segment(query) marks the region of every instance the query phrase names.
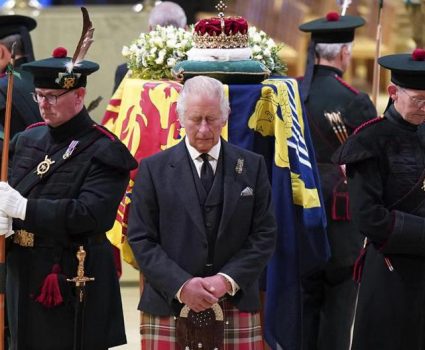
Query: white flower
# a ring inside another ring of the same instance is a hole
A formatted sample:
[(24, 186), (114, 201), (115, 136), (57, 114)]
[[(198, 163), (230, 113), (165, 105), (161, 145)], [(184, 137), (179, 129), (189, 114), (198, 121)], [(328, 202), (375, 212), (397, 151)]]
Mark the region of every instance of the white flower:
[(124, 57), (126, 57), (130, 55), (131, 53), (130, 49), (127, 46), (123, 46), (122, 51), (123, 52), (121, 52)]
[[(179, 62), (187, 58), (187, 51), (192, 48), (192, 33), (181, 28), (178, 29), (171, 26), (165, 27), (158, 26), (149, 33), (141, 33), (137, 39), (130, 45), (122, 47), (122, 54), (126, 59), (133, 78), (152, 79), (172, 78), (171, 69)], [(266, 65), (268, 69), (275, 73), (282, 74), (285, 70), (285, 66), (278, 57), (277, 53), (282, 46), (277, 44), (263, 32), (258, 30), (254, 27), (250, 27), (248, 32), (249, 36), (249, 43), (252, 49), (254, 59), (259, 61)]]
[(271, 51), (268, 47), (264, 49), (263, 52), (264, 57), (270, 57), (271, 55)]
[(163, 56), (161, 57), (160, 55), (155, 61), (156, 64), (161, 65), (163, 64), (164, 60)]
[(171, 68), (175, 66), (176, 62), (176, 59), (172, 57), (171, 57), (167, 59), (167, 66)]

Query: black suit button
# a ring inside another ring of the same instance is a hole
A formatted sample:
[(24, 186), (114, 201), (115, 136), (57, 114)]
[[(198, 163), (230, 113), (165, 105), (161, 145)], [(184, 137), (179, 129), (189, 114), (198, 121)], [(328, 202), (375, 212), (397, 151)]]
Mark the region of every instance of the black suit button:
[(205, 207), (205, 211), (208, 212), (212, 211), (211, 210), (211, 207)]
[(208, 228), (211, 228), (212, 226), (213, 225), (209, 222), (208, 222), (204, 225)]

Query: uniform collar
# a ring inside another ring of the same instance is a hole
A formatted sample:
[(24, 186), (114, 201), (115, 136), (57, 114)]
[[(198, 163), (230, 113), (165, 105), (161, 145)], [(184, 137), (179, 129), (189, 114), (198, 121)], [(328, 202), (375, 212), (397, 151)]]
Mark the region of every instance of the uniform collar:
[(396, 110), (393, 104), (387, 109), (385, 113), (385, 117), (391, 122), (397, 125), (406, 130), (412, 131), (416, 131), (418, 127), (419, 126), (410, 123), (404, 119), (403, 118), (400, 113)]
[(343, 73), (340, 69), (330, 66), (326, 65), (322, 65), (318, 64), (319, 65), (315, 65), (314, 70), (314, 74), (317, 75), (331, 75), (336, 74), (340, 77), (342, 77)]
[(80, 112), (71, 119), (65, 123), (57, 127), (53, 128), (54, 127), (49, 127), (49, 131), (51, 135), (56, 141), (60, 141), (65, 140), (70, 137), (79, 135), (93, 125), (94, 123), (88, 114), (88, 113), (84, 107)]

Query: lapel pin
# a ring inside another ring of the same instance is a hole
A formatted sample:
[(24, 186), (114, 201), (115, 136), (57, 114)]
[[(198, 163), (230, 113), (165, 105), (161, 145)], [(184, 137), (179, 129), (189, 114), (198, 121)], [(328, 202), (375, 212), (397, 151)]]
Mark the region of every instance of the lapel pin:
[(236, 165), (235, 170), (237, 174), (241, 174), (243, 171), (244, 159), (240, 158), (237, 161)]

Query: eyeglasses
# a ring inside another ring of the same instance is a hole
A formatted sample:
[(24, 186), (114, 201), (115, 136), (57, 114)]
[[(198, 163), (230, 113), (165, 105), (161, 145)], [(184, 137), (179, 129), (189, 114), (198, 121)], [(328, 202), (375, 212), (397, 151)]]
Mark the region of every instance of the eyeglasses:
[(420, 109), (424, 107), (425, 105), (425, 99), (421, 98), (418, 98), (414, 96), (411, 96), (404, 88), (398, 87), (399, 90), (404, 92), (409, 98), (412, 103), (416, 105), (416, 107)]
[(48, 94), (50, 95), (44, 95), (36, 92), (32, 92), (31, 94), (35, 102), (39, 103), (44, 99), (46, 100), (48, 104), (52, 105), (56, 105), (57, 103), (58, 98), (74, 90), (68, 90), (58, 95), (54, 95)]

